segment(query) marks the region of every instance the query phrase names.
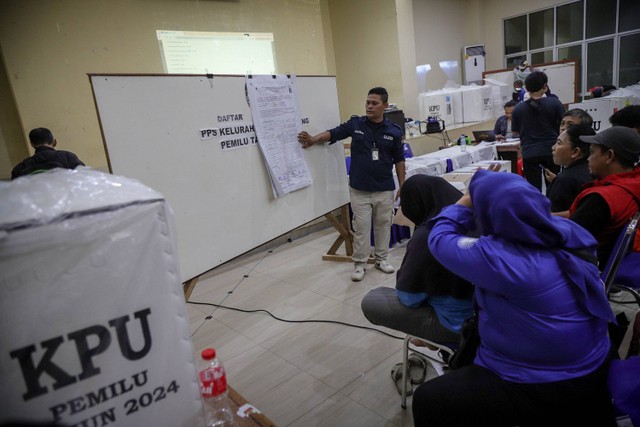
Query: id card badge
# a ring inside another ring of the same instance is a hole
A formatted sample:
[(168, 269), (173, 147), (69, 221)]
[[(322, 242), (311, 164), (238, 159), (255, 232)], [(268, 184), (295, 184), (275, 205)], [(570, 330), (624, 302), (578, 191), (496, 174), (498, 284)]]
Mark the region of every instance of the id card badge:
[(379, 152), (377, 148), (373, 148), (371, 154), (372, 152), (372, 160), (375, 161), (379, 160)]

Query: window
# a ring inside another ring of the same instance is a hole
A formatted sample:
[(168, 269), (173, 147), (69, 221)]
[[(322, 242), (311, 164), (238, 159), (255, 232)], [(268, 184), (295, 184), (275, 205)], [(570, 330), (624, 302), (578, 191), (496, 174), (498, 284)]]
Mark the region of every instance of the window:
[(527, 15), (522, 16), (507, 20), (504, 21), (505, 49), (505, 54), (509, 54), (528, 50), (527, 43)]
[(621, 37), (620, 42), (619, 80), (619, 86), (624, 87), (640, 82), (640, 33), (635, 33), (637, 34)]
[(587, 88), (591, 88), (595, 86), (612, 85), (613, 81), (613, 39), (609, 39), (587, 44)]
[(640, 19), (637, 17), (640, 17), (640, 2), (637, 0), (620, 0), (620, 12), (619, 27), (618, 31), (621, 32), (640, 29)]
[(544, 63), (553, 62), (553, 50), (546, 50), (548, 51), (543, 51), (539, 52), (531, 53), (531, 63), (534, 64), (539, 64)]
[(578, 78), (576, 83), (578, 93), (581, 93), (583, 91), (582, 86), (582, 80), (580, 76), (582, 76), (583, 63), (582, 52), (582, 44), (570, 46), (558, 48), (557, 61), (570, 60), (577, 60), (577, 74)]
[(586, 95), (587, 89), (599, 85), (613, 85), (617, 87), (624, 87), (640, 82), (640, 12), (640, 0), (574, 0), (563, 4), (504, 19), (504, 63), (506, 68), (513, 68), (525, 59), (533, 65), (566, 60), (578, 60), (578, 77), (576, 83), (579, 94)]
[(557, 7), (557, 44), (563, 44), (577, 41), (583, 39), (583, 4), (581, 1)]
[(586, 37), (591, 38), (611, 34), (615, 32), (616, 16), (616, 0), (586, 0)]
[(537, 49), (554, 45), (554, 9), (552, 8), (537, 12), (529, 15), (529, 50)]

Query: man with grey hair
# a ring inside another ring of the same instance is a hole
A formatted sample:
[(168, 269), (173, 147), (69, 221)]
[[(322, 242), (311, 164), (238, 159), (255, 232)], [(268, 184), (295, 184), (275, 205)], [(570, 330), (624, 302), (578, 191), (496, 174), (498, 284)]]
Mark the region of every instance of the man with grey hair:
[(561, 121), (559, 130), (560, 134), (563, 132), (569, 127), (573, 125), (584, 125), (592, 127), (593, 125), (593, 119), (591, 115), (584, 110), (579, 108), (575, 108), (567, 111), (563, 116)]

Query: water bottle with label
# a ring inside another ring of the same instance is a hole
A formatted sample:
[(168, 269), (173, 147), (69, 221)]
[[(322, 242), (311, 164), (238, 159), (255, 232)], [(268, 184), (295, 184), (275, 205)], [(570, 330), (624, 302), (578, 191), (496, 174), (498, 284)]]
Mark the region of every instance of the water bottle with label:
[(216, 351), (212, 348), (207, 348), (202, 351), (198, 369), (199, 375), (202, 398), (204, 403), (206, 422), (206, 427), (226, 427), (235, 426), (234, 417), (229, 403), (227, 390), (226, 373), (222, 364), (216, 356)]
[(466, 152), (467, 146), (467, 137), (463, 134), (462, 134), (459, 139), (458, 142), (460, 146), (462, 152)]

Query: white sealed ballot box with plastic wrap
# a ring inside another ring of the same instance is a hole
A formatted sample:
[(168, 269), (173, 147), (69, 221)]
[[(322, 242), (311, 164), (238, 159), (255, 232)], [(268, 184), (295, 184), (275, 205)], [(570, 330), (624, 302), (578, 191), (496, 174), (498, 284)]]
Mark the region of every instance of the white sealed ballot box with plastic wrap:
[(0, 183), (0, 384), (0, 423), (46, 423), (65, 426), (151, 426), (183, 427), (204, 426), (202, 405), (185, 303), (180, 280), (172, 212), (162, 195), (137, 181), (82, 167), (75, 170), (59, 169)]

